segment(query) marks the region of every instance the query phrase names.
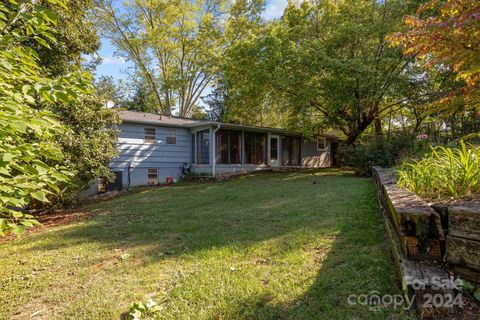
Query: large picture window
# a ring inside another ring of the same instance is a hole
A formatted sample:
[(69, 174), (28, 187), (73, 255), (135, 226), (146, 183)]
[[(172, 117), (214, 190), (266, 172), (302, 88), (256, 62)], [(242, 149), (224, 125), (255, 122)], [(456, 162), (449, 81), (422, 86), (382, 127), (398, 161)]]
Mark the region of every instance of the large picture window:
[(301, 142), (300, 138), (296, 137), (292, 137), (284, 136), (282, 139), (282, 164), (288, 166), (288, 165), (293, 166), (300, 166), (300, 150)]
[(219, 130), (216, 134), (216, 162), (220, 164), (241, 164), (241, 132), (237, 131), (223, 130)]
[(210, 140), (209, 135), (210, 137), (210, 132), (207, 128), (207, 130), (201, 131), (197, 133), (197, 164), (209, 164), (210, 153), (209, 150)]
[(260, 165), (266, 163), (266, 134), (261, 133), (244, 132), (245, 158), (245, 164), (253, 164)]

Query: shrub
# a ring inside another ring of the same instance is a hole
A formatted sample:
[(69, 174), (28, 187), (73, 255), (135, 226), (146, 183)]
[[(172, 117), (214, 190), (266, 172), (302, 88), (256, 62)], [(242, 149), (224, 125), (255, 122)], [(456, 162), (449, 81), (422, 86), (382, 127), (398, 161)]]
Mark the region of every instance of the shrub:
[(354, 168), (357, 174), (363, 176), (370, 175), (372, 166), (392, 167), (400, 162), (400, 160), (417, 152), (421, 152), (424, 147), (418, 145), (428, 143), (423, 141), (416, 142), (414, 136), (405, 135), (401, 136), (396, 136), (389, 139), (382, 136), (375, 136), (371, 141), (358, 144), (354, 146), (342, 146), (340, 150), (340, 154), (342, 165)]
[(431, 153), (426, 156), (422, 159), (417, 161), (407, 161), (398, 169), (399, 182), (399, 186), (407, 188), (419, 195), (429, 197), (450, 197), (457, 198), (480, 192), (480, 146), (466, 145), (462, 140), (459, 146), (451, 148), (440, 146), (431, 149)]

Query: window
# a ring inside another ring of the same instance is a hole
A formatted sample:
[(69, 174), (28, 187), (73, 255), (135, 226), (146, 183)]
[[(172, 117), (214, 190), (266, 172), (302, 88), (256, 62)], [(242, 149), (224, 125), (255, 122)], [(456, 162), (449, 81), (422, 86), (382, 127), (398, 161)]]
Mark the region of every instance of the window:
[(258, 165), (266, 163), (266, 134), (262, 133), (257, 133), (245, 132), (244, 136), (245, 154), (245, 164), (254, 164)]
[(209, 147), (210, 141), (209, 135), (210, 137), (210, 133), (209, 129), (198, 132), (197, 133), (197, 164), (209, 164), (209, 152), (210, 154)]
[(322, 151), (326, 149), (327, 145), (326, 142), (326, 138), (324, 137), (319, 137), (317, 140), (317, 149), (318, 151)]
[(148, 182), (147, 180), (148, 185), (158, 185), (159, 182), (158, 177), (158, 169), (156, 168), (148, 168)]
[(156, 142), (156, 132), (155, 128), (144, 128), (144, 142), (152, 144)]
[(195, 134), (192, 134), (191, 137), (191, 163), (193, 163), (193, 165), (196, 161), (196, 156), (195, 152), (196, 148), (196, 143)]
[(166, 144), (176, 144), (176, 129), (171, 128), (167, 128), (166, 131)]
[(224, 164), (237, 164), (241, 163), (241, 159), (240, 155), (241, 149), (241, 132), (238, 131), (220, 130), (216, 134), (216, 159), (217, 163)]
[(301, 143), (300, 138), (296, 137), (292, 137), (284, 136), (282, 139), (282, 164), (285, 165), (297, 166), (300, 165), (300, 147)]
[(274, 137), (270, 138), (270, 160), (276, 161), (277, 159), (278, 161), (278, 138), (272, 138)]

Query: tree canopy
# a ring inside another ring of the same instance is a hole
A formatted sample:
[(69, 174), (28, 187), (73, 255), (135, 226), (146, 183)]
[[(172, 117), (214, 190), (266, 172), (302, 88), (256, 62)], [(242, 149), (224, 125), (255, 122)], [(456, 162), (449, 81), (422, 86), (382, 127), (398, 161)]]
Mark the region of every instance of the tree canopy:
[[(8, 232), (21, 233), (24, 229), (37, 223), (30, 214), (25, 213), (25, 208), (33, 201), (48, 202), (48, 195), (62, 192), (58, 186), (66, 183), (74, 173), (63, 164), (64, 156), (57, 137), (70, 133), (68, 128), (59, 121), (52, 109), (74, 103), (78, 98), (87, 93), (90, 87), (88, 79), (81, 73), (75, 73), (53, 79), (45, 76), (46, 70), (41, 66), (40, 57), (31, 47), (32, 42), (48, 48), (48, 41), (54, 42), (54, 26), (57, 20), (53, 12), (32, 0), (5, 3), (0, 3), (0, 133), (0, 215), (0, 234), (4, 235)], [(48, 4), (65, 7), (65, 2), (61, 0), (50, 0)]]
[[(398, 48), (389, 47), (385, 37), (401, 28), (404, 15), (413, 12), (416, 8), (415, 2), (395, 1), (379, 2), (362, 0), (342, 1), (303, 2), (289, 5), (281, 19), (270, 24), (251, 42), (242, 42), (232, 49), (226, 68), (230, 98), (235, 112), (249, 114), (248, 109), (257, 108), (278, 116), (269, 117), (286, 124), (293, 129), (304, 131), (317, 132), (323, 128), (331, 128), (344, 132), (346, 144), (351, 144), (372, 124), (381, 118), (386, 111), (401, 105), (435, 94), (434, 88), (429, 88), (427, 79), (422, 79), (414, 65), (415, 57), (406, 55)], [(406, 93), (404, 87), (408, 86), (412, 89)], [(381, 131), (381, 124), (377, 124), (377, 131)]]
[(408, 30), (404, 32), (394, 34), (390, 39), (393, 44), (402, 46), (406, 54), (420, 58), (427, 70), (450, 68), (456, 72), (456, 78), (462, 85), (452, 91), (439, 102), (451, 106), (455, 104), (454, 98), (461, 98), (465, 104), (474, 105), (480, 112), (480, 3), (476, 0), (449, 0), (445, 1), (431, 0), (417, 9), (416, 15), (408, 15), (405, 20)]

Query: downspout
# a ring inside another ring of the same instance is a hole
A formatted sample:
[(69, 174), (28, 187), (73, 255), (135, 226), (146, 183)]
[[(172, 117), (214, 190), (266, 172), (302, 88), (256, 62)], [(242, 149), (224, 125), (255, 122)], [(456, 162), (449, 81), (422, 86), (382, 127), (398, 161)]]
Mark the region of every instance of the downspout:
[(212, 160), (212, 175), (214, 179), (216, 176), (216, 137), (216, 133), (220, 128), (220, 124), (218, 124), (216, 129), (213, 130), (212, 145), (212, 155), (213, 153)]

